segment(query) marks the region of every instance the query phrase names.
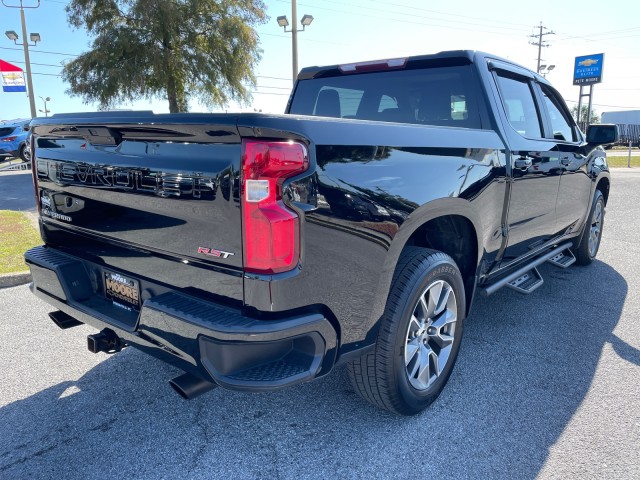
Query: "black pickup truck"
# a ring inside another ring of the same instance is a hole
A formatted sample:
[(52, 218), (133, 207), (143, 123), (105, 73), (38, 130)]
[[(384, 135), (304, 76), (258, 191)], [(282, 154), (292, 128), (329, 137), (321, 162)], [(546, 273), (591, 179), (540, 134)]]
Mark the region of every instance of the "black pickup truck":
[(561, 97), (543, 77), (509, 61), (479, 52), (456, 51), (424, 56), (305, 69), (299, 75), (284, 115), (250, 114), (184, 114), (158, 115), (142, 112), (60, 115), (32, 121), (33, 172), (43, 245), (24, 255), (33, 275), (32, 292), (58, 309), (49, 316), (62, 329), (85, 323), (100, 331), (88, 337), (89, 351), (115, 352), (132, 345), (187, 372), (171, 382), (180, 395), (190, 398), (216, 386), (249, 391), (268, 391), (320, 377), (345, 363), (355, 391), (374, 404), (400, 414), (419, 413), (439, 395), (451, 373), (475, 291), (489, 295), (504, 286), (529, 294), (544, 281), (535, 267), (548, 260), (559, 267), (590, 263), (597, 254), (611, 181), (603, 145), (617, 140), (615, 126), (593, 125), (584, 136), (573, 121)]

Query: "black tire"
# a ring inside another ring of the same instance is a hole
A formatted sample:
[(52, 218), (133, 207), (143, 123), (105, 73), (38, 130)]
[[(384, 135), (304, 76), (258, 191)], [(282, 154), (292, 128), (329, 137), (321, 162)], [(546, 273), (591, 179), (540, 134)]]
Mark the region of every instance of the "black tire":
[(28, 162), (29, 160), (29, 159), (26, 153), (26, 145), (23, 144), (20, 148), (19, 151), (19, 158), (20, 158), (22, 162)]
[[(373, 351), (349, 363), (348, 368), (349, 377), (355, 391), (370, 403), (398, 414), (413, 415), (421, 412), (438, 397), (448, 380), (457, 356), (463, 331), (465, 311), (465, 293), (461, 274), (453, 259), (444, 253), (424, 248), (410, 247), (403, 252), (397, 265), (387, 303), (381, 322), (376, 345)], [(438, 298), (430, 318), (428, 311), (434, 298)], [(422, 368), (424, 359), (426, 357), (426, 368)]]
[(604, 196), (600, 190), (596, 190), (594, 196), (588, 219), (586, 223), (578, 246), (573, 249), (577, 265), (587, 265), (591, 264), (597, 254), (601, 242), (603, 226), (604, 226), (605, 208)]

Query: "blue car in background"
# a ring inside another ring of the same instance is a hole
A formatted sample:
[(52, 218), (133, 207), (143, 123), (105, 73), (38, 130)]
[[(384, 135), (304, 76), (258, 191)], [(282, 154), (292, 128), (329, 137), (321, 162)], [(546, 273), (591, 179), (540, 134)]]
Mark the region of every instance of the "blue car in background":
[(29, 153), (27, 147), (27, 138), (29, 134), (29, 124), (32, 119), (17, 119), (1, 122), (0, 125), (0, 162), (9, 158), (18, 157), (24, 162), (29, 160)]

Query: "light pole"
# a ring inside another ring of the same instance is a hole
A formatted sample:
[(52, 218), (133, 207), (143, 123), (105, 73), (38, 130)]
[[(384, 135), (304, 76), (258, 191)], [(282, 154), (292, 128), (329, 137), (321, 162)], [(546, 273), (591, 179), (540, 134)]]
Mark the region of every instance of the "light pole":
[[(23, 0), (20, 0), (20, 6), (9, 5), (2, 0), (2, 4), (6, 7), (11, 8), (20, 8), (23, 43), (18, 43), (17, 41), (19, 37), (15, 31), (6, 31), (5, 35), (17, 45), (22, 45), (24, 50), (25, 63), (26, 67), (28, 93), (30, 105), (31, 117), (34, 118), (37, 116), (34, 95), (30, 61), (27, 38), (27, 33), (24, 8), (38, 8), (40, 5), (40, 0), (37, 0), (37, 6), (23, 6)], [(41, 40), (40, 33), (31, 33), (29, 38), (33, 43), (33, 47)]]
[(41, 96), (38, 97), (44, 102), (44, 110), (41, 110), (40, 108), (39, 112), (45, 113), (45, 117), (48, 117), (48, 113), (50, 113), (50, 110), (47, 109), (47, 102), (51, 101), (51, 98), (49, 97), (44, 98)]
[(549, 66), (542, 64), (544, 65), (540, 65), (538, 73), (542, 75), (546, 78), (546, 75), (552, 71), (555, 67), (555, 65), (547, 65)]
[(287, 30), (286, 26), (289, 26), (289, 22), (286, 15), (277, 17), (277, 22), (279, 26), (283, 27), (285, 32), (292, 33), (292, 68), (293, 74), (292, 76), (294, 84), (297, 77), (298, 71), (298, 59), (297, 36), (297, 32), (306, 30), (304, 29), (311, 24), (314, 18), (312, 15), (304, 14), (301, 20), (302, 29), (300, 30), (296, 27), (297, 13), (297, 9), (296, 0), (292, 0), (292, 14), (293, 24), (290, 30)]

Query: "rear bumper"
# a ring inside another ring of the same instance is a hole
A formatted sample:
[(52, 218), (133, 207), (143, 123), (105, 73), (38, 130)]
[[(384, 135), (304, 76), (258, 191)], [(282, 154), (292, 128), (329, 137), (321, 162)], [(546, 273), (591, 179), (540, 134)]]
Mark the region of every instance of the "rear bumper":
[(9, 158), (18, 157), (19, 155), (19, 150), (14, 150), (10, 148), (4, 148), (0, 147), (0, 157), (5, 157)]
[(331, 323), (320, 313), (310, 313), (287, 316), (276, 320), (260, 320), (243, 315), (241, 310), (231, 308), (164, 287), (147, 280), (140, 280), (143, 302), (139, 312), (122, 310), (107, 299), (104, 294), (102, 266), (66, 254), (52, 248), (37, 247), (25, 253), (25, 259), (31, 270), (33, 279), (31, 287), (34, 294), (53, 306), (82, 322), (99, 329), (110, 328), (126, 343), (202, 378), (231, 389), (255, 391), (273, 390), (309, 380), (328, 373), (334, 365), (337, 347), (337, 334)]

